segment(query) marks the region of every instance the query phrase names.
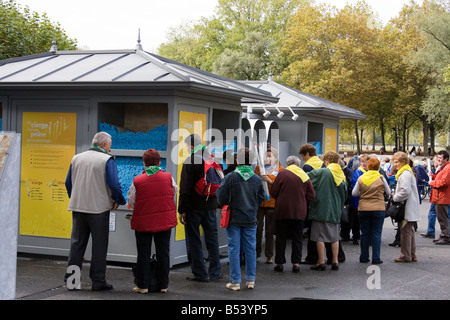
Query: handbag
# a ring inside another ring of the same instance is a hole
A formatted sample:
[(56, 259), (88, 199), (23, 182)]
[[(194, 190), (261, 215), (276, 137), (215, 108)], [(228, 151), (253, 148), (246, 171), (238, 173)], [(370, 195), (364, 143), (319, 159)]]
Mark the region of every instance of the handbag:
[[(231, 209), (230, 205), (225, 205), (224, 205), (221, 212), (222, 216), (220, 223), (220, 227), (222, 228), (226, 228), (228, 227), (231, 210)], [(231, 187), (230, 188), (229, 203), (230, 204), (231, 202)], [(231, 185), (232, 186), (233, 181), (234, 173), (232, 173), (232, 178)]]
[(390, 200), (388, 204), (388, 207), (386, 211), (386, 217), (391, 217), (392, 220), (398, 223), (405, 219), (405, 210), (406, 200), (403, 202), (395, 202), (391, 200)]
[(229, 220), (230, 214), (230, 206), (228, 205), (226, 205), (222, 207), (222, 212), (221, 210), (222, 217), (220, 222), (220, 226), (221, 228), (225, 228), (228, 227)]
[(153, 255), (150, 261), (150, 279), (149, 292), (160, 292), (161, 288), (159, 280), (157, 274), (157, 270), (158, 262), (156, 258), (156, 255)]
[[(148, 290), (150, 292), (160, 292), (161, 288), (159, 280), (157, 274), (157, 267), (158, 263), (156, 258), (156, 254), (155, 254), (151, 257), (150, 262), (150, 284)], [(132, 269), (132, 270), (134, 277), (134, 284), (138, 285), (138, 282), (136, 276), (136, 265), (134, 265)]]
[(341, 223), (349, 223), (349, 209), (350, 205), (349, 204), (345, 204), (347, 205), (344, 205), (341, 216)]

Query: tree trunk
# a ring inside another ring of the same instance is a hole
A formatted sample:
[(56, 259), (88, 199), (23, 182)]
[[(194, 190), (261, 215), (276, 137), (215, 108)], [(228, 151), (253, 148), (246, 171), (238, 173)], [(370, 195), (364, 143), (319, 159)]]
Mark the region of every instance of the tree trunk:
[(360, 136), (361, 148), (359, 149), (363, 150), (364, 149), (363, 144), (363, 133), (364, 129), (360, 129)]
[(360, 139), (359, 141), (358, 127), (357, 120), (354, 120), (355, 135), (356, 139), (357, 153), (360, 154), (361, 154)]
[(385, 139), (385, 132), (384, 123), (382, 119), (380, 119), (380, 128), (381, 138), (382, 142), (381, 140), (383, 150), (386, 150)]
[(374, 152), (376, 145), (376, 140), (375, 142), (376, 138), (376, 132), (374, 127), (373, 129), (373, 138), (372, 149)]
[(426, 117), (422, 117), (423, 129), (423, 148), (424, 154), (426, 154), (428, 149), (429, 130), (429, 125)]
[(435, 128), (433, 123), (430, 123), (430, 141), (431, 151), (431, 155), (435, 155)]

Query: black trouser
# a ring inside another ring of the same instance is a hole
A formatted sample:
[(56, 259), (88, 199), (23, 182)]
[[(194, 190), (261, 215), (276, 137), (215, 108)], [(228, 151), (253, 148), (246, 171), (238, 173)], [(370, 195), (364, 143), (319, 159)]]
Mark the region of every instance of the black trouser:
[(280, 220), (276, 220), (276, 245), (275, 264), (282, 264), (286, 263), (285, 252), (287, 239), (291, 238), (292, 240), (291, 264), (300, 264), (301, 262), (302, 251), (303, 237), (303, 229), (304, 221), (299, 220), (287, 219), (282, 219)]
[(110, 210), (99, 214), (77, 212), (73, 211), (73, 219), (71, 241), (71, 246), (68, 261), (68, 266), (77, 265), (81, 271), (83, 259), (90, 235), (92, 235), (92, 254), (90, 270), (90, 279), (91, 277), (93, 287), (100, 287), (106, 283), (105, 275), (106, 271), (106, 261), (109, 236), (109, 222)]
[(150, 265), (151, 255), (152, 240), (154, 237), (155, 243), (157, 266), (157, 277), (159, 281), (160, 288), (164, 289), (168, 288), (169, 280), (170, 258), (170, 244), (171, 228), (170, 230), (155, 233), (145, 232), (135, 232), (137, 251), (136, 279), (137, 281), (136, 285), (142, 289), (150, 289), (151, 263)]

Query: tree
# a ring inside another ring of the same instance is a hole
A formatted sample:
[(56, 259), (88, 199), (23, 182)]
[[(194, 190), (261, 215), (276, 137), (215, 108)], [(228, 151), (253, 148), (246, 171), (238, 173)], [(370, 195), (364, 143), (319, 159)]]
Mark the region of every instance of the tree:
[(23, 8), (11, 0), (7, 1), (0, 1), (0, 59), (4, 59), (40, 53), (50, 50), (54, 36), (59, 49), (68, 50), (76, 49), (76, 40), (68, 38), (59, 23), (54, 24), (48, 18), (46, 14), (41, 15), (35, 12), (31, 12), (28, 7)]
[(427, 88), (428, 94), (422, 105), (422, 111), (426, 116), (428, 121), (437, 123), (441, 127), (450, 132), (450, 96), (448, 90), (448, 84), (445, 83), (445, 73), (450, 63), (450, 13), (443, 7), (432, 2), (430, 3), (424, 3), (430, 8), (428, 14), (422, 14), (418, 16), (418, 28), (424, 40), (424, 45), (415, 52), (413, 52), (411, 63), (430, 75), (432, 82)]
[(371, 8), (363, 1), (354, 6), (347, 5), (341, 10), (326, 5), (316, 6), (305, 3), (291, 21), (287, 31), (287, 36), (283, 45), (283, 52), (288, 57), (289, 65), (283, 72), (280, 78), (287, 85), (358, 110), (367, 115), (367, 119), (359, 122), (354, 121), (354, 134), (357, 138), (358, 152), (361, 152), (360, 139), (361, 131), (358, 126), (365, 128), (377, 127), (381, 128), (384, 146), (385, 124), (392, 116), (392, 106), (397, 94), (393, 87), (394, 79), (391, 74), (392, 66), (392, 58), (396, 56), (388, 42), (392, 33), (384, 33), (375, 26), (379, 25)]
[(435, 1), (425, 0), (421, 7), (413, 1), (402, 9), (398, 18), (392, 20), (394, 27), (400, 32), (394, 43), (397, 51), (402, 55), (404, 63), (397, 73), (402, 79), (399, 89), (399, 97), (397, 101), (399, 116), (404, 120), (402, 129), (404, 145), (407, 126), (407, 118), (411, 119), (415, 117), (421, 120), (423, 128), (423, 146), (425, 151), (428, 147), (429, 136), (432, 150), (434, 151), (434, 144), (435, 131), (443, 126), (442, 116), (448, 116), (448, 98), (443, 100), (442, 89), (444, 81), (443, 67), (448, 65), (449, 57), (442, 54), (442, 50), (435, 47), (436, 43), (430, 43), (427, 35), (431, 32), (445, 40), (446, 26), (438, 24), (445, 30), (443, 34), (431, 26), (427, 22), (433, 25), (440, 19), (433, 12), (445, 12), (442, 6)]
[[(285, 28), (289, 20), (297, 10), (300, 4), (310, 0), (220, 0), (216, 10), (217, 14), (211, 18), (203, 18), (198, 22), (178, 27), (176, 31), (169, 34), (169, 41), (158, 48), (158, 54), (202, 69), (235, 79), (256, 79), (267, 78), (270, 73), (279, 74), (286, 65), (285, 57), (279, 53), (279, 49), (283, 40)], [(183, 51), (182, 46), (187, 44), (188, 50)], [(195, 58), (190, 57), (191, 52)]]

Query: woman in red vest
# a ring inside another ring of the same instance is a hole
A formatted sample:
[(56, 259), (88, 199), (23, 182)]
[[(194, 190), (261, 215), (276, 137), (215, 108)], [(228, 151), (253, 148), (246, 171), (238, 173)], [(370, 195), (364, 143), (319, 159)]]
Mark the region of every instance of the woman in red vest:
[(145, 168), (142, 174), (134, 178), (128, 193), (128, 204), (133, 210), (131, 221), (131, 228), (135, 231), (137, 250), (137, 261), (135, 282), (136, 286), (132, 291), (140, 293), (148, 293), (150, 288), (151, 260), (151, 253), (152, 239), (154, 238), (155, 243), (157, 266), (157, 277), (159, 281), (159, 287), (161, 292), (167, 292), (169, 279), (170, 257), (169, 253), (171, 229), (177, 225), (176, 208), (174, 197), (177, 191), (177, 187), (170, 173), (162, 171), (160, 167), (160, 157), (159, 152), (153, 149), (148, 149), (143, 156), (143, 161)]

